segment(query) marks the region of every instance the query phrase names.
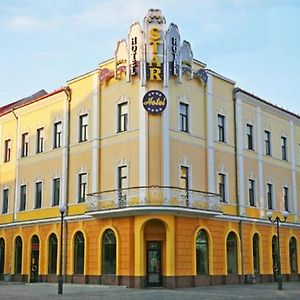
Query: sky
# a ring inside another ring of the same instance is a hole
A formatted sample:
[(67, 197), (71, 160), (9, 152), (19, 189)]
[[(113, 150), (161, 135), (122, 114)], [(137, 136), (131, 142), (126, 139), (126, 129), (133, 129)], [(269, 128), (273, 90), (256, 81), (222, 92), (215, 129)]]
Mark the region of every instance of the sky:
[(95, 69), (99, 63), (113, 57), (117, 41), (127, 37), (129, 26), (136, 21), (142, 22), (149, 8), (160, 8), (168, 24), (172, 22), (178, 25), (181, 37), (191, 43), (194, 58), (206, 63), (208, 68), (235, 81), (237, 86), (290, 111), (300, 114), (300, 95), (299, 91), (300, 79), (300, 0), (186, 0), (182, 1), (166, 0), (109, 0), (0, 0), (0, 106), (23, 98), (43, 89), (49, 92), (66, 85), (66, 81)]

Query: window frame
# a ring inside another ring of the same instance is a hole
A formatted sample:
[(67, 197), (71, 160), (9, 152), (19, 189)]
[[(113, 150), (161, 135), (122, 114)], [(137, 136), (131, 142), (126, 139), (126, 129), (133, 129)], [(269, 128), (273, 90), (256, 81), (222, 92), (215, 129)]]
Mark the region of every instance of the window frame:
[(287, 144), (287, 137), (285, 136), (281, 136), (281, 159), (285, 161), (288, 161)]
[(268, 130), (264, 130), (264, 134), (265, 148), (265, 155), (271, 156), (272, 155), (271, 140), (271, 132)]
[[(238, 258), (239, 260), (238, 253), (238, 240), (237, 236), (235, 232), (231, 231), (227, 236), (226, 241), (226, 254), (227, 270), (227, 274), (238, 274)], [(230, 262), (234, 263), (234, 265), (230, 265)], [(232, 240), (229, 240), (229, 238), (232, 238)], [(234, 248), (229, 248), (229, 246)], [(234, 254), (234, 256), (231, 255)], [(230, 244), (235, 244), (233, 245)]]
[[(260, 274), (260, 238), (258, 233), (254, 233), (252, 239), (252, 247), (253, 265), (253, 270), (254, 274)], [(258, 242), (257, 243), (257, 244), (254, 243)]]
[[(3, 188), (2, 193), (2, 214), (7, 214), (9, 211), (9, 197), (10, 189), (8, 188)], [(7, 197), (5, 197), (5, 194), (7, 194)]]
[[(189, 115), (190, 111), (190, 105), (187, 103), (180, 101), (179, 104), (179, 131), (186, 133), (190, 133), (189, 122), (190, 124), (190, 119)], [(184, 108), (184, 113), (182, 112), (182, 108)]]
[[(118, 103), (117, 106), (117, 133), (127, 132), (128, 131), (129, 119), (129, 106), (128, 101), (123, 101), (125, 102)], [(122, 109), (126, 110), (122, 113)]]
[(22, 139), (21, 142), (21, 155), (22, 159), (24, 157), (28, 157), (29, 153), (29, 134), (30, 133), (27, 132), (23, 133), (21, 139)]
[[(63, 128), (62, 121), (58, 121), (53, 124), (53, 149), (61, 148), (62, 144), (62, 132)], [(60, 125), (60, 129), (59, 131), (59, 127)]]
[[(55, 233), (51, 233), (48, 239), (48, 274), (57, 274), (57, 270), (58, 252), (58, 239)], [(56, 244), (55, 243), (51, 243), (52, 240), (56, 239)], [(53, 251), (53, 245), (56, 245), (56, 246)], [(52, 255), (55, 254), (55, 253), (52, 252), (56, 252), (56, 255)], [(55, 249), (56, 248), (56, 251)]]
[(36, 144), (36, 154), (43, 153), (45, 149), (45, 128), (43, 127), (41, 127), (37, 129)]
[[(217, 125), (218, 131), (217, 129), (218, 137), (218, 142), (221, 142), (226, 143), (226, 116), (221, 114), (217, 114)], [(220, 123), (221, 120), (221, 125)]]
[[(89, 136), (88, 132), (89, 128), (89, 115), (88, 113), (84, 113), (84, 114), (79, 115), (79, 131), (78, 142), (80, 143), (88, 141)], [(85, 120), (86, 122), (86, 123), (84, 122)]]
[(35, 196), (34, 209), (38, 209), (42, 208), (43, 192), (43, 183), (42, 181), (38, 181), (36, 182), (35, 183)]
[(251, 178), (248, 178), (248, 198), (249, 206), (254, 207), (256, 207), (256, 188), (255, 179)]
[[(267, 202), (267, 206), (269, 210), (274, 210), (274, 190), (273, 186), (274, 186), (272, 183), (268, 182), (266, 184), (266, 192), (267, 198), (266, 196)], [(271, 187), (271, 189), (269, 192), (269, 187)], [(271, 201), (271, 206), (270, 203), (270, 199)], [(270, 198), (269, 196), (270, 194)]]
[[(86, 197), (88, 186), (88, 176), (87, 172), (80, 172), (78, 175), (78, 203), (85, 203), (86, 201)], [(86, 178), (85, 182), (84, 180), (83, 182), (83, 178)]]
[(252, 124), (246, 123), (246, 135), (247, 149), (250, 150), (254, 151), (254, 126)]
[[(115, 275), (117, 270), (117, 240), (115, 232), (111, 229), (109, 228), (104, 231), (101, 241), (102, 243), (102, 255), (101, 259), (102, 265), (102, 274), (111, 275)], [(115, 239), (110, 243), (105, 242), (107, 241), (111, 241), (111, 239), (107, 239), (108, 235), (110, 235)], [(108, 260), (106, 260), (107, 255), (108, 256)], [(106, 245), (108, 248), (110, 249), (106, 249)]]
[[(226, 174), (222, 172), (218, 172), (218, 191), (220, 195), (222, 204), (223, 203), (227, 203), (227, 178)], [(221, 191), (221, 187), (223, 187), (223, 192)], [(223, 180), (220, 180), (221, 179)]]
[(10, 162), (11, 160), (11, 139), (6, 139), (4, 142), (4, 163)]
[[(84, 235), (81, 231), (77, 231), (74, 236), (74, 246), (73, 253), (74, 257), (73, 258), (74, 266), (74, 270), (73, 270), (75, 275), (82, 275), (84, 274), (85, 266), (85, 239)], [(79, 239), (79, 237), (81, 238), (83, 239)], [(82, 262), (82, 266), (81, 264)]]
[[(24, 211), (26, 210), (27, 202), (27, 186), (26, 184), (22, 184), (21, 186), (20, 184), (20, 200), (19, 211)], [(22, 191), (25, 191), (25, 193), (22, 193)]]
[(290, 193), (289, 188), (288, 186), (284, 186), (283, 189), (283, 205), (285, 210), (289, 212), (290, 212), (290, 195), (289, 195)]
[[(53, 178), (52, 183), (52, 204), (53, 208), (54, 206), (58, 206), (60, 204), (61, 192), (61, 178), (59, 177), (55, 177), (57, 178)], [(58, 186), (58, 193), (56, 193), (56, 189), (55, 189), (57, 181), (59, 183)], [(58, 199), (56, 199), (56, 196), (58, 196)]]
[[(197, 233), (195, 242), (196, 260), (196, 274), (199, 275), (209, 275), (210, 270), (209, 265), (210, 258), (209, 251), (209, 239), (207, 231), (204, 229), (200, 229)], [(202, 237), (205, 237), (205, 239), (200, 240), (201, 236), (200, 236), (202, 233)], [(205, 248), (205, 252), (204, 250), (201, 254), (201, 249), (202, 251), (204, 247)], [(202, 262), (205, 261), (204, 263)]]

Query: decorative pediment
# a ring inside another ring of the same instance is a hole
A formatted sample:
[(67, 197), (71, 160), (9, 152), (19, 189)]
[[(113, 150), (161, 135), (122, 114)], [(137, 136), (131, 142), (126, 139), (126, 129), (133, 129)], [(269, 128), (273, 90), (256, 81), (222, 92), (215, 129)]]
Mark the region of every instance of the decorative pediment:
[(121, 77), (121, 73), (125, 72), (126, 74), (126, 70), (128, 65), (128, 58), (129, 56), (127, 44), (126, 40), (123, 39), (123, 40), (117, 42), (117, 44), (115, 52), (115, 78), (119, 79)]

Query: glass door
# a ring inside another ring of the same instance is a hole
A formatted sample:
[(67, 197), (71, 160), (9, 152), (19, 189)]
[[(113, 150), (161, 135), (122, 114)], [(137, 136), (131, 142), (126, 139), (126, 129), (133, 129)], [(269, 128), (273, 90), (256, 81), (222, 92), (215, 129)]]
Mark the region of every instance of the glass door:
[(161, 242), (159, 241), (150, 241), (148, 242), (147, 243), (147, 285), (150, 286), (161, 286), (162, 282), (161, 269)]

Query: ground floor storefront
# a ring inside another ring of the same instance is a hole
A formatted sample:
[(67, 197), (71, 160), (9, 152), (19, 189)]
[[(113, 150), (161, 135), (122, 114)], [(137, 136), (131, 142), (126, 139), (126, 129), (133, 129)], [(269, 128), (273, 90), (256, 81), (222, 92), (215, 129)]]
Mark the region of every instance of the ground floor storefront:
[[(123, 217), (99, 218), (90, 217), (86, 218), (79, 217), (65, 218), (63, 240), (63, 272), (66, 282), (78, 283), (125, 285), (129, 287), (141, 288), (155, 286), (174, 288), (250, 282), (270, 282), (276, 280), (277, 262), (278, 255), (276, 227), (266, 221), (232, 218), (228, 216), (206, 218), (181, 216), (169, 214), (149, 214)], [(0, 227), (0, 274), (1, 280), (40, 282), (56, 282), (59, 270), (60, 246), (60, 220), (48, 221), (34, 223)], [(300, 228), (288, 223), (280, 228), (281, 270), (285, 281), (300, 280), (298, 263), (299, 253)]]

